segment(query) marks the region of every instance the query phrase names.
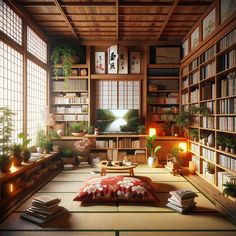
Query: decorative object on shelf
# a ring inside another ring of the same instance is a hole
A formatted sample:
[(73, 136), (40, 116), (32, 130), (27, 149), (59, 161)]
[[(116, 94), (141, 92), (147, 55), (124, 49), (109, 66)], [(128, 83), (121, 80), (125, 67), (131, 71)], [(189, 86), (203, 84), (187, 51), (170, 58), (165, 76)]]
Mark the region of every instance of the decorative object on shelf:
[(221, 13), (221, 24), (226, 21), (227, 18), (228, 20), (228, 16), (229, 17), (236, 11), (236, 7), (235, 0), (221, 0), (221, 7), (220, 5)]
[(30, 158), (31, 153), (30, 152), (30, 148), (29, 150), (28, 145), (31, 141), (32, 140), (27, 138), (28, 135), (27, 135), (22, 132), (23, 133), (18, 134), (18, 138), (22, 140), (22, 157), (24, 162), (28, 162)]
[(0, 107), (0, 151), (1, 149), (0, 158), (0, 168), (2, 172), (7, 172), (10, 170), (11, 166), (11, 157), (10, 155), (11, 139), (13, 128), (13, 117), (14, 113), (7, 107)]
[(225, 150), (226, 152), (230, 152), (230, 153), (234, 154), (236, 145), (236, 142), (234, 138), (232, 137), (226, 137), (224, 138), (225, 142), (225, 147), (226, 145)]
[(16, 143), (12, 145), (11, 148), (11, 154), (13, 158), (12, 161), (14, 166), (21, 166), (22, 158), (22, 154), (21, 156), (22, 150), (22, 146), (23, 145), (19, 144)]
[(130, 74), (140, 74), (140, 67), (141, 61), (140, 52), (130, 52)]
[(193, 141), (197, 142), (198, 141), (199, 131), (198, 129), (191, 129), (189, 133), (189, 135)]
[(46, 133), (44, 129), (38, 129), (36, 135), (36, 148), (38, 153), (43, 153), (45, 149), (44, 149), (45, 147)]
[(139, 125), (137, 128), (138, 133), (141, 134), (145, 134), (146, 131), (145, 126), (146, 125)]
[(64, 165), (65, 164), (70, 164), (74, 165), (76, 164), (76, 160), (74, 151), (72, 149), (66, 148), (62, 150), (61, 155), (61, 159)]
[(218, 145), (218, 149), (222, 151), (226, 150), (225, 149), (225, 141), (226, 141), (224, 136), (220, 135), (218, 135), (216, 139), (216, 141)]
[(64, 136), (65, 133), (63, 129), (58, 129), (57, 132), (58, 136), (60, 137)]
[(92, 144), (90, 140), (91, 139), (86, 138), (82, 138), (84, 139), (75, 142), (74, 146), (75, 150), (78, 154), (81, 158), (82, 157), (86, 158), (86, 160), (89, 164), (91, 162), (90, 157), (89, 159), (90, 153), (90, 149), (91, 151)]
[(188, 38), (182, 45), (182, 53), (183, 57), (187, 56), (188, 54), (188, 42), (189, 44)]
[[(52, 51), (51, 58), (52, 61), (55, 67), (56, 66), (62, 65), (65, 78), (68, 78), (70, 75), (71, 77), (71, 72), (72, 64), (79, 63), (83, 61), (84, 60), (83, 51), (81, 46), (77, 44), (67, 43), (69, 44), (65, 43), (64, 44), (60, 44), (54, 47)], [(55, 76), (58, 76), (57, 69), (56, 67), (54, 70), (55, 74)]]
[(118, 51), (119, 49), (118, 54), (119, 52), (118, 63), (119, 63), (118, 66), (118, 74), (128, 74), (128, 50), (127, 48), (123, 46), (119, 46)]
[(210, 147), (214, 147), (215, 145), (215, 139), (214, 134), (211, 134), (208, 136), (208, 140), (207, 145)]
[(215, 165), (208, 162), (207, 161), (207, 165), (206, 172), (213, 175), (215, 174)]
[(163, 47), (156, 47), (156, 64), (176, 64), (180, 62), (180, 47), (172, 46), (174, 47), (165, 47), (161, 46)]
[(88, 127), (87, 122), (83, 121), (78, 121), (80, 122), (74, 122), (70, 124), (69, 128), (71, 132), (71, 135), (81, 137), (82, 135), (83, 137), (86, 132)]
[(223, 191), (223, 195), (226, 195), (227, 197), (230, 196), (236, 198), (236, 183), (230, 182), (227, 181), (227, 182), (223, 184), (224, 189)]
[(116, 45), (112, 46), (111, 45), (108, 49), (108, 74), (117, 74), (118, 70), (118, 46)]
[(98, 74), (105, 74), (106, 67), (105, 58), (105, 52), (95, 52), (95, 73)]
[(156, 168), (158, 165), (158, 159), (157, 154), (158, 152), (161, 148), (161, 146), (157, 146), (155, 145), (156, 139), (156, 134), (155, 134), (151, 136), (148, 136), (146, 139), (146, 146), (148, 150), (149, 155), (148, 160), (148, 165), (153, 168)]
[(213, 8), (210, 13), (206, 16), (202, 23), (203, 25), (203, 40), (211, 33), (215, 30), (216, 14), (216, 10), (217, 9)]
[(191, 35), (191, 50), (192, 50), (198, 46), (199, 42), (199, 27), (197, 27), (193, 32)]

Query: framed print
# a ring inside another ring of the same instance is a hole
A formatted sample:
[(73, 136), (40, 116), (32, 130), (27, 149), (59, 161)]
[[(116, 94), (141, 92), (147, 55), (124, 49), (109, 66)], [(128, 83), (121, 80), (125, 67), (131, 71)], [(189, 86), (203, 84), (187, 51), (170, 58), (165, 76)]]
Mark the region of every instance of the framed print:
[(216, 9), (214, 8), (206, 17), (203, 21), (203, 40), (211, 33), (215, 30), (216, 14)]
[(178, 47), (156, 47), (156, 64), (172, 64), (179, 63), (180, 61), (180, 48)]
[(98, 74), (105, 74), (105, 52), (95, 52), (95, 73)]
[(221, 0), (221, 24), (230, 16), (236, 11), (236, 1), (234, 0)]
[(191, 35), (191, 50), (192, 50), (198, 46), (199, 42), (199, 27), (197, 27), (193, 32)]
[(140, 52), (130, 52), (130, 73), (133, 74), (140, 74)]
[(118, 51), (118, 60), (119, 66), (118, 70), (119, 74), (128, 74), (128, 50), (127, 48), (123, 46), (119, 46)]
[(118, 70), (118, 56), (117, 45), (113, 45), (115, 46), (110, 46), (108, 49), (108, 74), (117, 74)]
[(187, 39), (182, 45), (182, 53), (183, 57), (187, 56), (188, 54), (188, 44), (189, 40)]

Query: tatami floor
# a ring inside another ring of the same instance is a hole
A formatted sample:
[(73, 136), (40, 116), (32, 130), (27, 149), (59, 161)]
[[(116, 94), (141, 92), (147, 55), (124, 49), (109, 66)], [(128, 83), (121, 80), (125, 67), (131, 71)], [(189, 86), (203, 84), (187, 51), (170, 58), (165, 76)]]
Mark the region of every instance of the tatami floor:
[[(137, 175), (150, 177), (155, 185), (156, 193), (160, 201), (157, 206), (151, 205), (134, 205), (116, 204), (85, 206), (81, 206), (80, 202), (73, 201), (73, 199), (85, 179), (89, 178), (92, 174), (90, 172), (96, 169), (86, 167), (68, 171), (63, 171), (50, 181), (10, 215), (0, 226), (0, 236), (39, 236), (43, 235), (56, 236), (68, 235), (89, 236), (155, 236), (163, 235), (165, 236), (186, 235), (184, 236), (193, 235), (217, 235), (236, 235), (236, 227), (232, 224), (223, 216), (216, 211), (214, 204), (210, 201), (182, 176), (173, 176), (167, 170), (160, 168), (148, 168), (144, 166), (140, 166), (135, 169), (135, 174)], [(42, 228), (38, 226), (20, 219), (20, 214), (26, 210), (31, 204), (32, 198), (41, 194), (45, 194), (61, 198), (61, 205), (67, 208), (70, 214), (52, 221)], [(196, 209), (190, 214), (186, 215), (182, 215), (169, 209), (165, 205), (169, 196), (169, 190), (190, 189), (198, 194)], [(113, 172), (108, 175), (114, 175)]]

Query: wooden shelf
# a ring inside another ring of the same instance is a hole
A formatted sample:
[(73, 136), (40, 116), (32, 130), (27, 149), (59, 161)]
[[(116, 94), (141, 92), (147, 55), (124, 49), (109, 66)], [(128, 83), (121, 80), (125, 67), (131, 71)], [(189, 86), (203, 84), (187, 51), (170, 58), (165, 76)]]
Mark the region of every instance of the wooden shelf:
[(142, 74), (91, 74), (91, 79), (98, 80), (142, 80), (144, 79), (144, 75)]
[(148, 80), (177, 80), (178, 79), (179, 81), (179, 77), (173, 76), (148, 76), (148, 78), (147, 76)]
[(60, 103), (56, 104), (50, 104), (53, 106), (63, 106), (61, 105), (66, 106), (80, 105), (88, 105), (88, 103)]
[(179, 93), (179, 90), (157, 90), (155, 91), (148, 91), (148, 93)]
[[(86, 64), (74, 64), (73, 63), (72, 68), (76, 68), (87, 69), (88, 67), (88, 65)], [(63, 66), (61, 65), (50, 65), (50, 67), (51, 69), (56, 68), (63, 68)]]
[(57, 80), (62, 80), (67, 79), (71, 80), (76, 79), (87, 79), (90, 77), (86, 76), (70, 76), (66, 78), (65, 76), (56, 76), (58, 77), (53, 76), (49, 78), (52, 78), (50, 79)]
[(90, 91), (86, 90), (69, 90), (65, 89), (63, 90), (53, 90), (50, 92), (55, 93), (64, 93), (77, 92), (87, 92), (87, 93)]
[(148, 68), (152, 69), (159, 68), (179, 68), (180, 66), (180, 64), (148, 64), (147, 67)]

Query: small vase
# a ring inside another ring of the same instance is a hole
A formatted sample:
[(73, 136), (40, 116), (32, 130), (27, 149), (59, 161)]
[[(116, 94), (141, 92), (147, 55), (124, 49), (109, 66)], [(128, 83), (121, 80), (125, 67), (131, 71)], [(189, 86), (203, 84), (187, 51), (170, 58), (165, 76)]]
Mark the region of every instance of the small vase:
[(231, 154), (234, 154), (235, 152), (235, 148), (231, 148), (230, 151)]
[(158, 158), (156, 157), (149, 157), (148, 160), (148, 165), (153, 168), (156, 168), (158, 165)]
[(215, 139), (213, 134), (210, 134), (208, 137), (208, 146), (213, 147), (215, 144)]
[(44, 151), (45, 150), (41, 147), (37, 147), (36, 150), (37, 148), (37, 152), (42, 154)]

